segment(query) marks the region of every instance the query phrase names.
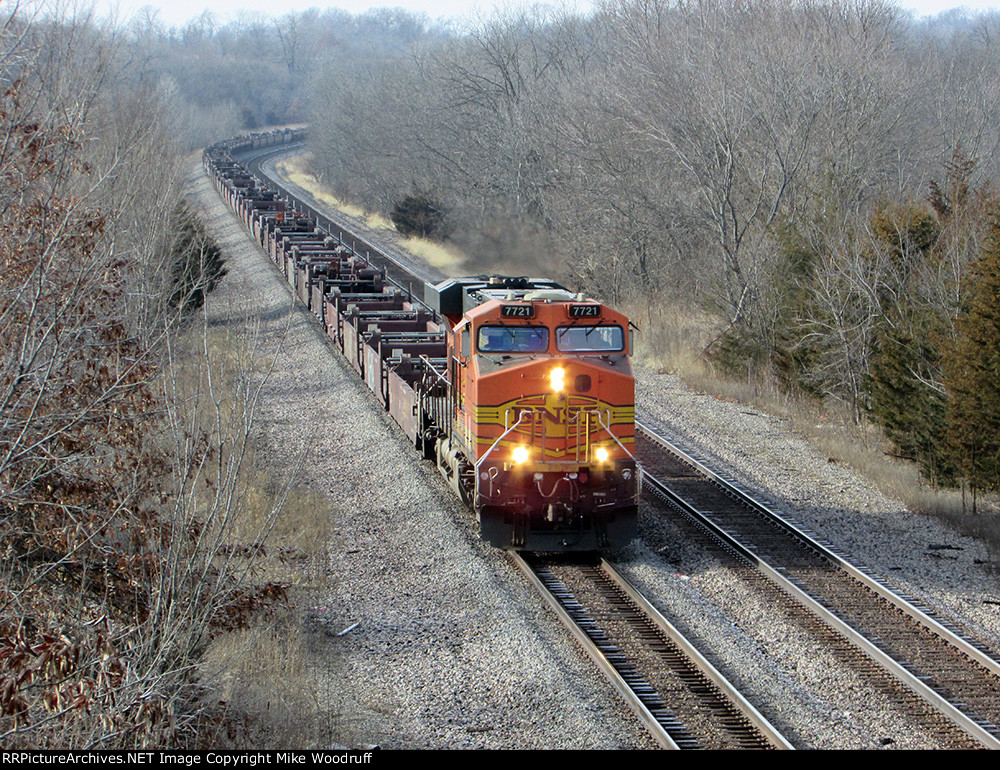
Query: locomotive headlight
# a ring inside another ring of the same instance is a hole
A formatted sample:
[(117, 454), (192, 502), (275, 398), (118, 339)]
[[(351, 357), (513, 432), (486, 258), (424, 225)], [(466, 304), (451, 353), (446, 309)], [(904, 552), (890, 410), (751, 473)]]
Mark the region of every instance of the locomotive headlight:
[(553, 392), (561, 392), (564, 388), (565, 384), (564, 380), (565, 374), (564, 369), (560, 367), (553, 368), (550, 373), (550, 381)]
[(530, 453), (528, 447), (524, 446), (518, 446), (513, 450), (512, 457), (515, 463), (519, 464), (523, 464), (529, 459)]
[(595, 452), (595, 456), (598, 462), (602, 463), (607, 461), (609, 457), (609, 453), (607, 449), (603, 447), (598, 447)]

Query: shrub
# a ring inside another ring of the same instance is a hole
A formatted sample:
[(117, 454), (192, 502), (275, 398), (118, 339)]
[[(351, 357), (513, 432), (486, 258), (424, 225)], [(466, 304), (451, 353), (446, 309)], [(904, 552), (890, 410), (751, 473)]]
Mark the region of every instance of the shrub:
[(445, 217), (445, 213), (437, 204), (424, 194), (412, 194), (407, 196), (395, 206), (391, 214), (391, 219), (399, 232), (407, 236), (433, 237), (443, 235), (443, 228)]

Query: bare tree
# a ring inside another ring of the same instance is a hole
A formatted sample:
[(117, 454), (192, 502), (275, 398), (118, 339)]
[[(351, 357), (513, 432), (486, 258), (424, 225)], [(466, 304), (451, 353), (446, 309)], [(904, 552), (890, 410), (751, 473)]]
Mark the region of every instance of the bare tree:
[[(180, 386), (171, 367), (181, 365), (174, 339), (181, 320), (170, 308), (167, 216), (178, 192), (162, 93), (135, 85), (123, 70), (115, 35), (82, 18), (36, 20), (13, 17), (4, 29), (0, 76), (0, 432), (0, 741), (5, 747), (115, 747), (185, 745), (198, 725), (210, 728), (201, 700), (207, 684), (199, 664), (212, 635), (247, 622), (256, 608), (283, 594), (281, 586), (252, 580), (251, 568), (274, 509), (254, 532), (239, 532), (237, 510), (246, 498), (239, 485), (259, 381), (242, 360), (233, 386), (223, 396), (216, 369), (206, 387)], [(194, 406), (202, 393), (212, 406), (210, 424)]]

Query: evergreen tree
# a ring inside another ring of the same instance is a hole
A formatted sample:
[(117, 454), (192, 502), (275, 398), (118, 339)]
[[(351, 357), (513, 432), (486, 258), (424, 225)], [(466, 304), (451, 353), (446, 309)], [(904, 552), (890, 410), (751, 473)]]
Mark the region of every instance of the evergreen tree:
[(917, 463), (923, 475), (935, 485), (953, 483), (954, 469), (945, 446), (947, 393), (940, 384), (942, 377), (939, 348), (945, 321), (927, 309), (910, 306), (895, 314), (894, 323), (881, 328), (871, 363), (870, 391), (872, 415), (901, 456)]
[(957, 320), (957, 338), (954, 344), (944, 351), (943, 361), (946, 383), (950, 396), (948, 408), (948, 447), (961, 478), (968, 483), (973, 492), (973, 511), (977, 492), (1000, 490), (1000, 210), (994, 214), (989, 238), (981, 255), (970, 267), (970, 282), (969, 299), (965, 310)]
[(945, 382), (943, 355), (954, 355), (955, 319), (960, 310), (957, 302), (970, 262), (984, 251), (980, 245), (986, 239), (989, 223), (997, 208), (989, 186), (974, 187), (970, 178), (977, 162), (958, 148), (945, 166), (946, 180), (941, 184), (931, 180), (927, 208), (911, 203), (904, 206), (890, 206), (873, 217), (872, 230), (887, 249), (898, 282), (883, 304), (884, 318), (871, 359), (870, 378), (871, 412), (901, 456), (915, 461), (931, 484), (954, 484), (957, 480), (956, 456), (949, 439), (949, 394)]
[(940, 235), (941, 228), (931, 211), (921, 203), (908, 201), (904, 204), (891, 203), (876, 210), (872, 217), (870, 227), (876, 241), (888, 249), (888, 253), (894, 263), (908, 272), (921, 262), (935, 245)]
[(202, 307), (207, 293), (211, 292), (227, 273), (220, 247), (207, 233), (198, 218), (185, 206), (181, 203), (172, 214), (171, 229), (176, 234), (171, 246), (171, 276), (172, 288), (169, 302), (173, 307), (190, 310)]
[(415, 193), (407, 196), (397, 203), (392, 212), (390, 217), (399, 232), (406, 236), (418, 236), (423, 238), (441, 236), (445, 217), (443, 209), (434, 202), (429, 196), (419, 193)]

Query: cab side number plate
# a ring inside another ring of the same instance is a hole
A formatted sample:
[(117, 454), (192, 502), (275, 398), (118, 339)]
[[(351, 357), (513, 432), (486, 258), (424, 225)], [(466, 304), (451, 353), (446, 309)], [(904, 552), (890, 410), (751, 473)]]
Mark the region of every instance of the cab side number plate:
[(527, 305), (505, 305), (501, 306), (501, 317), (510, 318), (529, 318), (534, 317), (534, 306), (525, 304)]
[(602, 308), (601, 305), (594, 304), (592, 305), (569, 305), (569, 318), (587, 318), (600, 317)]

